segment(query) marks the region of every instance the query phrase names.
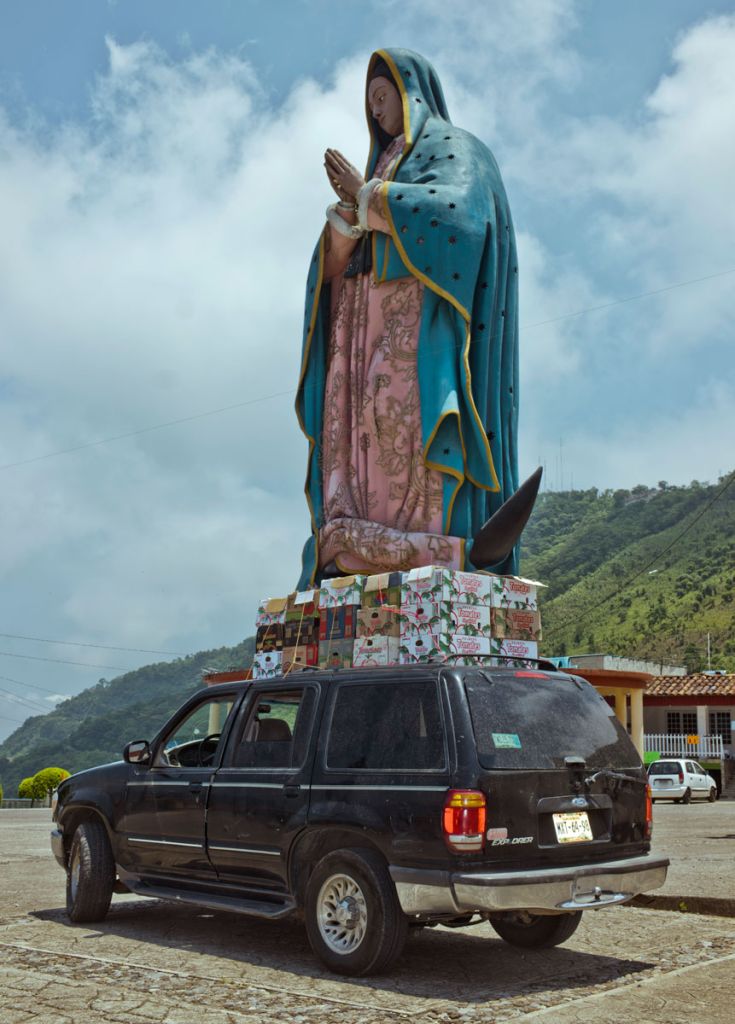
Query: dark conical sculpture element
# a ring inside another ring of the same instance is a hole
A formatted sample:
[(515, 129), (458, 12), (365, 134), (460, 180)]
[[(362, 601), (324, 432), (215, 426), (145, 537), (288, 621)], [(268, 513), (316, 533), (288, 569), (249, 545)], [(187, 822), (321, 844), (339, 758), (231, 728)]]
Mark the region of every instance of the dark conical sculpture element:
[(478, 532), (474, 539), (470, 554), (471, 561), (476, 568), (484, 568), (500, 562), (508, 556), (519, 539), (533, 509), (540, 485), (543, 470), (540, 466), (520, 487), (487, 521)]

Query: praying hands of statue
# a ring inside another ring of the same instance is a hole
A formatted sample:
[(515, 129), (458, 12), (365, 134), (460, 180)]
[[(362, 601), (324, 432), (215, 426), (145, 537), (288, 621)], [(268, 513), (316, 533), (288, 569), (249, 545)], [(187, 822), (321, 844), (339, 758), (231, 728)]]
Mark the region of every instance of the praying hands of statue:
[(329, 181), (333, 189), (341, 201), (356, 203), (359, 191), (365, 183), (363, 176), (339, 151), (332, 149), (327, 149), (325, 153), (324, 164)]

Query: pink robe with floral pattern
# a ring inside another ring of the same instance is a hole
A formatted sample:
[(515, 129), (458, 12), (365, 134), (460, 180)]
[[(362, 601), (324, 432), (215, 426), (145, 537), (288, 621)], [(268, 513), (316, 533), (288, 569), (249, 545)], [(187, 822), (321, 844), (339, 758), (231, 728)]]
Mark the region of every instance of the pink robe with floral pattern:
[[(325, 275), (331, 282), (331, 312), (322, 440), (323, 524), (319, 532), (320, 567), (335, 567), (344, 572), (382, 572), (436, 563), (461, 569), (463, 556), (461, 539), (442, 534), (443, 474), (424, 465), (419, 387), (417, 380), (417, 353), (424, 287), (413, 275), (377, 284), (370, 272), (345, 279), (343, 275), (354, 244), (330, 228)], [(382, 155), (375, 169), (376, 178), (386, 174), (402, 150), (403, 138), (398, 136)], [(389, 231), (377, 202), (370, 204), (368, 223), (372, 230)]]

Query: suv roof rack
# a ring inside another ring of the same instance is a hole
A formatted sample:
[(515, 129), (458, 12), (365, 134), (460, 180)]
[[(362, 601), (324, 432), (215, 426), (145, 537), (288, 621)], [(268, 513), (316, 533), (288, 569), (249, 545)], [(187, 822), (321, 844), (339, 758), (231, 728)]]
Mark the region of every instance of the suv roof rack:
[(555, 664), (547, 659), (523, 656), (519, 656), (491, 654), (486, 655), (482, 654), (473, 655), (449, 654), (445, 663), (450, 665), (451, 659), (458, 658), (465, 658), (470, 657), (481, 662), (487, 659), (509, 661), (532, 662), (547, 671), (557, 672), (561, 671)]

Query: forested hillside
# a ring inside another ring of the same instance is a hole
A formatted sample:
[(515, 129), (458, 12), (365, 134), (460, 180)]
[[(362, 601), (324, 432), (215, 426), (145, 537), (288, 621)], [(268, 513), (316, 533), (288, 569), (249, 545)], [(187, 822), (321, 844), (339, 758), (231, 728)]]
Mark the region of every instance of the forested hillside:
[(0, 777), (6, 797), (15, 797), (20, 780), (47, 766), (60, 766), (72, 772), (120, 758), (123, 746), (132, 739), (152, 737), (175, 709), (202, 683), (202, 671), (208, 669), (220, 670), (233, 666), (249, 665), (252, 661), (253, 641), (251, 637), (235, 647), (202, 652), (167, 663), (158, 663), (130, 672), (111, 681), (105, 680), (60, 704), (51, 713), (30, 718), (0, 745)]
[(662, 481), (657, 487), (601, 492), (595, 490), (542, 494), (524, 535), (522, 573), (549, 584), (542, 602), (543, 654), (604, 652), (674, 664), (686, 664), (691, 671), (707, 667), (707, 633), (710, 637), (712, 667), (735, 670), (735, 484), (727, 486), (731, 476), (710, 487), (694, 482), (689, 487), (672, 487)]
[[(542, 597), (543, 655), (602, 652), (686, 665), (692, 670), (706, 668), (707, 633), (711, 639), (712, 667), (735, 671), (735, 487), (724, 478), (718, 484), (672, 487), (662, 481), (658, 486), (600, 492), (596, 490), (541, 494), (523, 539), (522, 574), (549, 584)], [(15, 795), (19, 780), (46, 766), (57, 765), (73, 771), (118, 758), (125, 743), (132, 738), (150, 738), (172, 712), (201, 682), (202, 670), (250, 665), (254, 643), (251, 637), (236, 647), (198, 653), (172, 662), (151, 665), (99, 684), (60, 704), (52, 713), (30, 719), (0, 745), (0, 778), (7, 796)]]

